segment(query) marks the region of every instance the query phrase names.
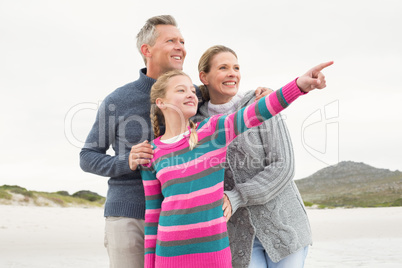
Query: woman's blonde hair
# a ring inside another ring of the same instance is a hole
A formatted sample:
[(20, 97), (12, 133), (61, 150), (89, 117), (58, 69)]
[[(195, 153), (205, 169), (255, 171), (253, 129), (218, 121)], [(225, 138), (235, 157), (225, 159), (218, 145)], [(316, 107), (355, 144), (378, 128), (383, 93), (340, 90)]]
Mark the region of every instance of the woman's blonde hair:
[[(156, 100), (159, 98), (165, 98), (166, 94), (166, 90), (169, 82), (171, 78), (178, 76), (186, 76), (190, 78), (187, 74), (182, 71), (178, 70), (172, 70), (160, 76), (154, 84), (151, 89), (150, 97), (151, 107), (150, 116), (153, 127), (155, 138), (159, 137), (160, 133), (159, 124), (165, 124), (165, 119), (162, 112), (156, 104)], [(196, 130), (196, 125), (193, 121), (189, 120), (190, 130), (191, 131), (189, 143), (190, 145), (190, 150), (194, 149), (198, 142), (198, 136)]]
[[(206, 50), (201, 57), (198, 64), (198, 72), (201, 73), (201, 72), (208, 73), (210, 72), (211, 64), (211, 62), (214, 56), (220, 53), (224, 52), (228, 52), (232, 53), (237, 59), (237, 56), (235, 52), (231, 49), (225, 46), (221, 45), (215, 45)], [(207, 86), (205, 85), (200, 85), (199, 87), (202, 94), (203, 100), (206, 101), (210, 100), (209, 92)]]

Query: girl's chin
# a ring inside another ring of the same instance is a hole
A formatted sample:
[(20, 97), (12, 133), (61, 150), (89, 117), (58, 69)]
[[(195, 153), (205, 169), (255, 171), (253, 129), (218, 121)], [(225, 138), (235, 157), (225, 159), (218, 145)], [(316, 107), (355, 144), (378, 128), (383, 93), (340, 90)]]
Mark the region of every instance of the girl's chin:
[(189, 111), (185, 113), (184, 114), (185, 118), (189, 119), (190, 118), (196, 115), (197, 111), (196, 110), (194, 111)]

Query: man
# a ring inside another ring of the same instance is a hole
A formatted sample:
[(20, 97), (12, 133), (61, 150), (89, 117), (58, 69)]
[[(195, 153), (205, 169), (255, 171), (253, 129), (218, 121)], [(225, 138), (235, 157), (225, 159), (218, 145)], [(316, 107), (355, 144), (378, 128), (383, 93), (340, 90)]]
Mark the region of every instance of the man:
[[(137, 46), (144, 60), (146, 68), (141, 69), (139, 79), (117, 89), (107, 96), (100, 106), (95, 122), (80, 153), (80, 166), (84, 171), (103, 176), (110, 177), (104, 215), (106, 219), (105, 224), (105, 246), (108, 252), (110, 261), (110, 267), (144, 267), (144, 228), (145, 200), (142, 182), (137, 166), (148, 162), (147, 158), (151, 158), (152, 149), (147, 141), (154, 139), (150, 119), (150, 108), (149, 93), (153, 84), (160, 75), (170, 70), (177, 69), (182, 70), (183, 64), (186, 54), (183, 38), (173, 17), (168, 15), (149, 18), (137, 36)], [(115, 156), (105, 154), (111, 145), (115, 152)]]

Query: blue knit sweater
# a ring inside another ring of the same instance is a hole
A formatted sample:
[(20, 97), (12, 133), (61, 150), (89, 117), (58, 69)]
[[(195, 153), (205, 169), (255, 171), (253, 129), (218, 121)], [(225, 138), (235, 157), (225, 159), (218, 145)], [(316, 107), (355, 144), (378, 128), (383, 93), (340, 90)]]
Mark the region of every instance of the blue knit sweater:
[[(132, 146), (147, 139), (149, 141), (154, 139), (150, 119), (150, 90), (155, 80), (147, 76), (145, 68), (139, 71), (140, 75), (139, 79), (123, 86), (114, 91), (106, 97), (99, 108), (95, 122), (80, 153), (80, 166), (84, 171), (96, 174), (102, 176), (109, 177), (107, 197), (105, 207), (104, 216), (117, 216), (144, 219), (145, 211), (145, 201), (143, 185), (139, 171), (132, 171), (129, 167), (128, 157)], [(115, 153), (114, 157), (105, 153), (111, 145)]]

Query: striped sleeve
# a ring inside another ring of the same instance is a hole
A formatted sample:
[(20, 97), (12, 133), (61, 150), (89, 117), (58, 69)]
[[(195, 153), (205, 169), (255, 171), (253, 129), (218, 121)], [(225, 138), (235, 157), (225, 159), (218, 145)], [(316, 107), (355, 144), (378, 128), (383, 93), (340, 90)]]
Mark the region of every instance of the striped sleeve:
[(144, 240), (145, 254), (145, 268), (151, 268), (155, 267), (155, 253), (157, 236), (157, 232), (160, 213), (161, 209), (161, 205), (163, 198), (161, 192), (161, 185), (159, 181), (156, 177), (156, 173), (149, 170), (141, 170), (141, 174), (143, 182), (146, 202), (145, 221), (145, 236)]
[(245, 107), (230, 115), (222, 117), (220, 120), (224, 120), (224, 127), (226, 134), (226, 143), (230, 142), (240, 134), (253, 127), (259, 126), (266, 120), (268, 120), (285, 109), (295, 100), (300, 96), (306, 94), (299, 89), (296, 83), (297, 78), (278, 90), (264, 97), (257, 102)]

